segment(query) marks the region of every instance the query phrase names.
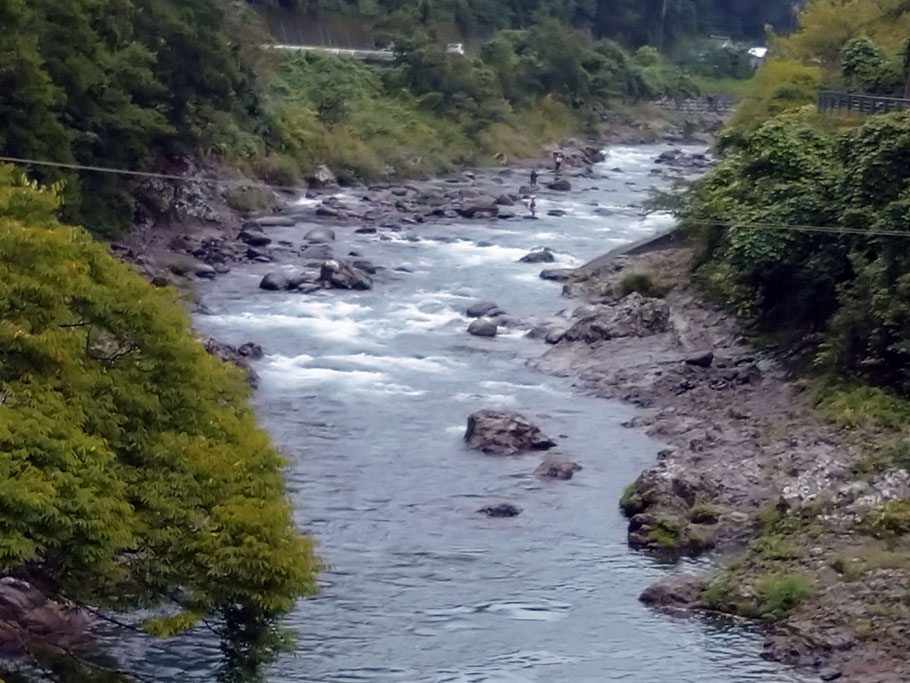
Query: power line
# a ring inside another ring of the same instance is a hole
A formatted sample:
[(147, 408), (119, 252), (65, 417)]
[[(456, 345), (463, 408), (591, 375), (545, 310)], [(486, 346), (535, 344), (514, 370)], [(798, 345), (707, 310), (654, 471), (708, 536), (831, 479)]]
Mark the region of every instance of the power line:
[[(51, 167), (77, 171), (84, 171), (172, 181), (191, 183), (200, 183), (214, 185), (230, 185), (241, 186), (250, 185), (252, 181), (198, 176), (192, 176), (125, 169), (110, 167), (87, 165), (12, 157), (0, 156), (0, 162), (23, 165)], [(257, 181), (257, 185), (280, 191), (301, 192), (301, 186), (285, 186), (266, 183)]]
[[(12, 157), (0, 156), (0, 162), (24, 165), (43, 166), (71, 170), (103, 173), (190, 183), (200, 183), (214, 185), (229, 185), (242, 186), (249, 185), (251, 181), (140, 171), (101, 166), (96, 166)], [(834, 235), (846, 235), (895, 237), (910, 238), (910, 232), (878, 230), (867, 230), (856, 228), (799, 224), (766, 223), (683, 218), (682, 223), (686, 225), (697, 225), (709, 227), (740, 228), (799, 232), (815, 232)], [(301, 186), (285, 186), (259, 182), (258, 185), (278, 191), (301, 192)]]
[(910, 232), (879, 230), (868, 230), (856, 228), (829, 226), (820, 226), (796, 224), (785, 224), (695, 219), (683, 218), (681, 223), (691, 225), (700, 225), (709, 227), (742, 228), (760, 229), (801, 232), (816, 232), (835, 235), (843, 235), (847, 234), (865, 236), (910, 237)]

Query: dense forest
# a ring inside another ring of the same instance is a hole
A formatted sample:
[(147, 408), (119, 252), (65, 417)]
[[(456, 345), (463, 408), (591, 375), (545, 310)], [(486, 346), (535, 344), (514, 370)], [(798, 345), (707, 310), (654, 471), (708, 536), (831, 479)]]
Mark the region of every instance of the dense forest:
[(822, 116), (815, 111), (815, 95), (821, 87), (900, 95), (906, 87), (910, 6), (897, 0), (870, 3), (863, 0), (815, 0), (801, 16), (800, 31), (774, 45), (776, 56), (759, 72), (732, 123), (718, 141), (725, 161), (692, 192), (685, 215), (703, 242), (702, 264), (697, 272), (707, 286), (763, 329), (777, 332), (790, 341), (801, 339), (818, 369), (910, 396), (910, 309), (907, 305), (910, 268), (906, 247), (910, 196), (910, 116), (903, 114), (858, 118)]
[[(137, 170), (166, 167), (171, 159), (186, 157), (219, 159), (274, 183), (292, 184), (316, 164), (329, 163), (345, 182), (372, 181), (393, 176), (419, 176), (486, 159), (533, 154), (545, 142), (596, 127), (608, 109), (643, 98), (694, 92), (694, 83), (651, 46), (630, 51), (613, 40), (597, 40), (543, 13), (524, 29), (497, 32), (468, 56), (446, 54), (443, 42), (421, 28), (398, 33), (398, 59), (391, 67), (379, 68), (322, 57), (282, 58), (258, 49), (265, 36), (263, 25), (251, 7), (205, 0), (123, 0), (113, 3), (96, 0), (1, 0), (0, 20), (6, 29), (0, 39), (0, 156)], [(115, 238), (131, 224), (136, 208), (131, 182), (119, 175), (65, 172), (36, 165), (29, 172), (43, 182), (63, 181), (63, 221), (84, 224), (96, 235)], [(429, 26), (435, 5), (426, 5), (429, 14), (420, 26)], [(410, 13), (415, 6), (402, 3), (397, 11)]]
[(425, 25), (454, 25), (466, 37), (496, 29), (528, 27), (542, 16), (550, 16), (570, 25), (590, 31), (597, 39), (608, 38), (633, 48), (643, 45), (668, 46), (693, 35), (722, 34), (736, 39), (763, 40), (766, 25), (785, 33), (794, 26), (797, 4), (795, 0), (423, 0), (414, 3), (400, 0), (275, 0), (276, 5), (308, 12), (342, 11), (380, 21), (380, 25), (391, 27), (413, 23)]

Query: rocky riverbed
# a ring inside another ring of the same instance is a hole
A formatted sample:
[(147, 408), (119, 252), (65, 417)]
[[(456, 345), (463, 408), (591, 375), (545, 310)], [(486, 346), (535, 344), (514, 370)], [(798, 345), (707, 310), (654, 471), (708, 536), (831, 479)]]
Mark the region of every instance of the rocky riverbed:
[[(279, 663), (275, 674), (291, 680), (342, 680), (365, 675), (374, 680), (437, 680), (454, 675), (520, 677), (548, 670), (565, 680), (601, 680), (606, 668), (638, 681), (686, 674), (706, 681), (805, 679), (759, 660), (753, 635), (735, 625), (671, 621), (636, 603), (642, 588), (669, 574), (665, 562), (690, 551), (741, 546), (755, 530), (753, 515), (773, 491), (757, 471), (753, 489), (734, 483), (735, 495), (694, 466), (680, 477), (649, 474), (658, 493), (669, 485), (677, 499), (656, 500), (643, 485), (635, 491), (644, 504), (630, 554), (617, 504), (623, 488), (660, 450), (661, 468), (673, 463), (679, 439), (711, 438), (701, 413), (658, 416), (658, 396), (694, 396), (720, 372), (738, 391), (756, 387), (770, 369), (735, 333), (735, 322), (675, 287), (665, 298), (618, 293), (616, 277), (632, 262), (579, 271), (576, 266), (608, 246), (630, 243), (671, 225), (667, 216), (644, 217), (641, 206), (650, 188), (695, 176), (710, 165), (704, 148), (667, 143), (602, 152), (596, 146), (568, 142), (559, 179), (553, 176), (549, 159), (406, 185), (314, 189), (264, 216), (240, 218), (228, 213), (217, 193), (195, 198), (225, 219), (160, 221), (114, 248), (156, 282), (199, 293), (187, 298), (211, 352), (249, 369), (263, 422), (292, 460), (291, 490), (305, 529), (318, 535), (329, 564), (323, 598), (302, 604), (289, 623), (300, 628), (307, 675)], [(207, 680), (212, 649), (205, 633), (184, 638), (181, 679)], [(654, 515), (687, 514), (698, 504), (706, 509), (673, 537), (674, 549), (653, 543)], [(437, 643), (390, 667), (386, 648), (412, 651), (418, 636)], [(178, 672), (155, 655), (135, 666), (164, 679)], [(525, 361), (575, 381), (583, 391), (524, 367)], [(728, 361), (711, 325), (720, 325), (734, 339)], [(475, 459), (463, 460), (480, 424), (486, 429)], [(750, 419), (731, 415), (721, 423), (744, 434)], [(416, 621), (412, 636), (394, 628), (395, 614)], [(669, 259), (660, 269), (681, 275), (686, 264)], [(506, 631), (487, 619), (497, 613), (512, 621)], [(541, 169), (537, 188), (527, 187), (532, 167)], [(687, 314), (680, 316), (677, 296), (690, 297)], [(648, 656), (654, 641), (663, 643), (662, 655)], [(623, 399), (636, 409), (587, 395)], [(365, 590), (382, 598), (375, 605), (361, 594)], [(536, 217), (525, 202), (533, 193)], [(571, 295), (585, 298), (568, 308)], [(664, 444), (645, 438), (648, 429)]]

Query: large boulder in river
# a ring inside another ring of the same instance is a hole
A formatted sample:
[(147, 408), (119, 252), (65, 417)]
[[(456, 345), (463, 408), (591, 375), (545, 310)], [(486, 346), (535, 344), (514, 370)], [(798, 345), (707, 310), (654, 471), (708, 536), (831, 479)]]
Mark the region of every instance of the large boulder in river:
[(290, 277), (284, 273), (272, 272), (265, 275), (261, 281), (259, 287), (264, 290), (271, 291), (280, 291), (289, 288)]
[(471, 205), (455, 209), (460, 216), (467, 218), (487, 218), (498, 217), (500, 210), (498, 206), (489, 206)]
[(519, 261), (523, 263), (529, 263), (533, 264), (540, 263), (551, 263), (556, 260), (552, 251), (548, 248), (544, 248), (540, 249), (537, 249), (520, 258)]
[(328, 228), (319, 227), (309, 231), (305, 236), (304, 239), (311, 244), (322, 244), (331, 242), (335, 240), (336, 236), (334, 231)]
[(471, 318), (479, 318), (485, 316), (493, 316), (504, 313), (495, 302), (481, 301), (470, 306), (466, 311), (466, 315)]
[(643, 591), (639, 598), (642, 603), (658, 609), (685, 610), (693, 609), (699, 605), (704, 590), (707, 586), (708, 580), (704, 577), (682, 575), (668, 577), (650, 586)]
[(551, 190), (555, 191), (566, 192), (571, 191), (572, 187), (570, 182), (566, 179), (559, 179), (549, 184), (548, 187)]
[(583, 341), (589, 344), (610, 339), (629, 337), (645, 337), (669, 331), (670, 325), (670, 309), (664, 301), (656, 299), (647, 299), (636, 293), (632, 293), (616, 305), (598, 307), (591, 313), (585, 315), (563, 334), (560, 341)]
[(257, 229), (246, 228), (239, 233), (238, 238), (246, 244), (252, 247), (263, 247), (269, 245), (272, 240)]
[(327, 260), (322, 265), (319, 280), (326, 285), (333, 288), (359, 290), (367, 290), (372, 288), (372, 281), (368, 275), (354, 266), (339, 260)]
[(560, 282), (567, 282), (578, 276), (578, 271), (571, 269), (548, 269), (541, 272), (539, 276), (542, 279)]
[(521, 508), (511, 503), (499, 503), (495, 504), (492, 504), (478, 510), (478, 512), (485, 514), (489, 517), (496, 518), (509, 518), (518, 516), (521, 512)]
[(470, 415), (467, 422), (467, 428), (464, 438), (470, 448), (488, 453), (509, 455), (536, 450), (547, 450), (557, 445), (524, 416), (514, 412), (490, 410), (481, 410)]
[(488, 319), (478, 318), (471, 323), (468, 328), (468, 333), (474, 336), (483, 337), (495, 337), (498, 332), (498, 324)]

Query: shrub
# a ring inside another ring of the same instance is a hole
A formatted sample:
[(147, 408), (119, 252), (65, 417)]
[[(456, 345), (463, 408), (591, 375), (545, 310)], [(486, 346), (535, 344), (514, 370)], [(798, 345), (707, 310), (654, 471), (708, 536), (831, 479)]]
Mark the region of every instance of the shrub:
[(301, 181), (301, 173), (299, 165), (296, 160), (287, 155), (277, 154), (272, 154), (256, 159), (253, 163), (253, 168), (257, 177), (270, 184), (286, 187), (293, 187), (299, 185)]
[(274, 198), (268, 189), (259, 187), (243, 187), (232, 190), (227, 193), (225, 198), (229, 207), (236, 211), (250, 213), (263, 210), (270, 207), (274, 204)]
[(905, 501), (889, 501), (882, 510), (874, 515), (872, 519), (872, 527), (876, 535), (883, 538), (891, 538), (910, 533), (910, 500)]
[(648, 533), (648, 539), (660, 546), (667, 549), (676, 549), (679, 545), (680, 538), (683, 530), (679, 520), (672, 517), (663, 516), (659, 518), (654, 526)]
[(622, 495), (620, 502), (620, 507), (626, 516), (631, 517), (643, 511), (646, 507), (642, 498), (637, 489), (637, 482), (634, 482), (626, 487)]
[(702, 604), (708, 609), (721, 611), (728, 608), (733, 589), (731, 575), (727, 572), (721, 572), (710, 581), (702, 594), (701, 599)]
[(814, 595), (816, 588), (814, 580), (802, 574), (771, 574), (763, 577), (756, 582), (755, 590), (759, 601), (757, 607), (762, 618), (774, 621), (778, 621), (786, 617), (799, 605)]
[(751, 80), (730, 123), (733, 128), (753, 128), (782, 113), (794, 110), (808, 104), (814, 104), (822, 81), (822, 71), (817, 67), (804, 65), (796, 61), (776, 57), (770, 59), (759, 69)]
[(692, 523), (699, 524), (716, 524), (720, 518), (720, 511), (713, 505), (705, 503), (700, 503), (693, 506), (689, 511), (689, 519)]
[(658, 298), (665, 296), (668, 291), (667, 287), (658, 283), (650, 273), (634, 271), (623, 274), (619, 283), (620, 294), (623, 296), (636, 292), (645, 297)]

